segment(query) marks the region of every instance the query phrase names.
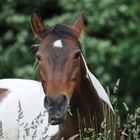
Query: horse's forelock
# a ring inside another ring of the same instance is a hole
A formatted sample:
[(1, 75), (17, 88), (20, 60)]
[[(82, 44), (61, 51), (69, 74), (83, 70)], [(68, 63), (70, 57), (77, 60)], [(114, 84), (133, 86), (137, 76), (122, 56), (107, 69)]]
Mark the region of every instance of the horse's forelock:
[(70, 36), (78, 40), (77, 33), (72, 27), (62, 24), (56, 24), (56, 25), (48, 27), (45, 28), (42, 32), (42, 36), (45, 37), (52, 33), (63, 38), (67, 38), (65, 37)]

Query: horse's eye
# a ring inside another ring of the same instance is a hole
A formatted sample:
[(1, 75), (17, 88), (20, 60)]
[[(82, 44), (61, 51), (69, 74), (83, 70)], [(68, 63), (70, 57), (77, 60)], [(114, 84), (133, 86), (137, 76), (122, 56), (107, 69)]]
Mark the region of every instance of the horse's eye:
[(38, 61), (41, 61), (41, 59), (40, 55), (37, 54), (36, 57)]
[(74, 59), (80, 59), (81, 53), (80, 51), (79, 51), (75, 53)]

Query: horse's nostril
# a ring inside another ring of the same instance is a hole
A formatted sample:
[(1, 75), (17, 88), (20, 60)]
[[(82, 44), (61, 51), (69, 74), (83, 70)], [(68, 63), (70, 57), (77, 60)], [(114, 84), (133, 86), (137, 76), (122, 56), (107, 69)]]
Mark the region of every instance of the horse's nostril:
[(47, 110), (50, 109), (51, 105), (50, 99), (46, 96), (45, 95), (44, 102), (44, 106)]
[(64, 95), (62, 95), (63, 102), (64, 101), (66, 101), (67, 97)]
[(59, 106), (65, 105), (67, 102), (67, 97), (64, 95), (62, 95), (59, 102)]

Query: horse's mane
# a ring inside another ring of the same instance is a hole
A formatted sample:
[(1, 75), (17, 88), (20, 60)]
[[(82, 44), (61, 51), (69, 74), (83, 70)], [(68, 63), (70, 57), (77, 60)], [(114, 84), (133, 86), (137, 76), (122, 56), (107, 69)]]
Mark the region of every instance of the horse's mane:
[(57, 24), (49, 27), (48, 25), (47, 28), (44, 29), (42, 33), (42, 36), (46, 36), (50, 34), (50, 33), (54, 34), (63, 38), (67, 38), (66, 37), (70, 36), (76, 39), (77, 40), (78, 40), (77, 33), (72, 27), (62, 24)]
[(101, 84), (97, 79), (90, 71), (87, 66), (86, 62), (83, 55), (82, 54), (82, 58), (86, 69), (86, 77), (90, 80), (96, 91), (98, 95), (104, 102), (108, 104), (112, 111), (114, 112), (114, 110), (108, 96), (105, 90)]

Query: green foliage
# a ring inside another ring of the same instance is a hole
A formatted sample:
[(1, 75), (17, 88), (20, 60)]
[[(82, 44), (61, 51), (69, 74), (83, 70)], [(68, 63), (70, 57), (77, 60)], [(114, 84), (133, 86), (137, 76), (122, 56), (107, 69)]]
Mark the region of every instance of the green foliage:
[(85, 11), (85, 32), (84, 37), (82, 41), (83, 50), (90, 68), (100, 80), (104, 86), (113, 85), (115, 81), (119, 78), (121, 79), (120, 85), (120, 89), (119, 98), (120, 102), (125, 101), (130, 107), (136, 106), (140, 102), (140, 98), (137, 98), (140, 90), (139, 86), (140, 72), (140, 56), (139, 58), (140, 50), (140, 42), (139, 44), (140, 30), (139, 26), (140, 24), (140, 1), (138, 0), (80, 0), (81, 1), (73, 0), (69, 1), (65, 0), (44, 0), (40, 1), (36, 0), (32, 1), (26, 0), (23, 1), (19, 0), (0, 0), (0, 7), (1, 11), (0, 16), (0, 30), (1, 34), (0, 41), (0, 78), (14, 77), (23, 78), (35, 78), (35, 74), (33, 71), (33, 66), (35, 59), (33, 53), (31, 53), (31, 47), (34, 42), (38, 42), (34, 38), (30, 25), (30, 17), (33, 9), (38, 9), (41, 16), (45, 19), (45, 24), (52, 25), (56, 23), (67, 23), (72, 24), (72, 23), (76, 17), (81, 11)]
[(133, 1), (129, 0), (99, 0), (80, 0), (80, 4), (75, 0), (71, 0), (68, 5), (66, 0), (61, 0), (61, 4), (65, 4), (65, 12), (75, 13), (79, 13), (81, 11), (85, 11), (85, 18), (86, 26), (83, 44), (87, 61), (92, 70), (99, 78), (104, 85), (113, 85), (115, 81), (119, 78), (121, 79), (120, 89), (120, 93), (121, 99), (126, 101), (131, 107), (135, 100), (135, 105), (140, 101), (137, 97), (139, 93), (140, 66), (139, 68), (140, 58), (139, 56), (140, 52), (140, 45), (139, 41), (140, 31), (139, 27), (140, 19), (139, 15), (140, 13), (140, 2), (136, 0)]

